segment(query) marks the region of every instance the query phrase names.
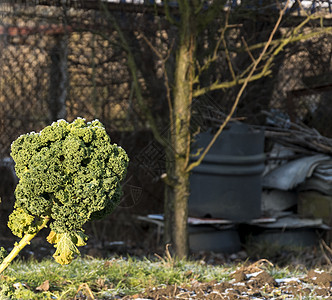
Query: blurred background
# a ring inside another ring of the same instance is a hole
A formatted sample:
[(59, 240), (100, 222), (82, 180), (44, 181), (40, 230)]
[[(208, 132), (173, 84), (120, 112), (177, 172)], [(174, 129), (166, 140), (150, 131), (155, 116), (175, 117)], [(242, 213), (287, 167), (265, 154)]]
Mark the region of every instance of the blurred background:
[[(154, 251), (162, 246), (161, 227), (136, 217), (163, 213), (164, 185), (159, 176), (164, 172), (165, 155), (154, 139), (145, 114), (139, 106), (134, 92), (133, 79), (127, 64), (127, 56), (119, 39), (119, 32), (114, 24), (113, 18), (121, 28), (134, 52), (144, 99), (156, 118), (160, 131), (168, 128), (168, 116), (167, 95), (160, 60), (145, 41), (142, 35), (165, 53), (176, 43), (176, 28), (167, 22), (161, 8), (162, 3), (113, 1), (79, 1), (50, 1), (0, 1), (0, 172), (0, 238), (13, 239), (12, 235), (6, 224), (14, 202), (14, 191), (17, 181), (10, 156), (10, 145), (19, 135), (32, 131), (37, 131), (59, 119), (71, 121), (77, 117), (82, 117), (88, 120), (99, 119), (105, 126), (113, 142), (122, 146), (127, 152), (131, 160), (126, 180), (123, 186), (124, 194), (122, 202), (115, 212), (105, 220), (96, 222), (86, 230), (97, 245), (108, 243), (109, 247), (123, 247)], [(270, 75), (250, 83), (236, 112), (235, 118), (255, 128), (266, 130), (266, 126), (287, 128), (286, 124), (300, 124), (301, 128), (313, 129), (326, 138), (332, 138), (332, 93), (331, 35), (324, 34), (295, 43), (291, 43), (276, 59)], [(275, 1), (230, 1), (228, 5), (239, 11), (242, 27), (232, 35), (234, 45), (244, 35), (251, 44), (265, 41), (274, 25), (277, 14), (271, 6)], [(239, 88), (235, 87), (230, 89), (210, 92), (207, 99), (208, 104), (217, 103), (221, 113), (227, 114)], [(330, 1), (302, 1), (307, 14), (322, 11), (325, 17), (319, 20), (324, 27), (329, 29), (332, 23)], [(294, 1), (291, 6), (279, 29), (277, 37), (294, 26), (304, 15)], [(221, 56), (210, 72), (205, 74), (202, 80), (208, 82), (229, 76), (225, 59)], [(210, 45), (216, 42), (214, 22), (203, 32), (197, 53), (205, 53), (204, 41)], [(266, 138), (264, 148), (267, 159), (277, 136), (271, 133)], [(218, 117), (203, 113), (203, 118), (212, 129), (218, 123)], [(234, 59), (239, 69), (246, 64), (247, 57), (239, 53)], [(320, 152), (307, 149), (306, 145), (301, 145), (302, 154)], [(152, 147), (158, 153), (152, 158), (146, 156)], [(173, 52), (168, 60), (171, 69), (175, 58)], [(309, 34), (312, 29), (311, 25), (304, 30)], [(326, 225), (331, 225), (331, 218), (327, 218)], [(328, 206), (331, 211), (332, 202), (329, 198)], [(254, 3), (253, 7), (247, 4)]]

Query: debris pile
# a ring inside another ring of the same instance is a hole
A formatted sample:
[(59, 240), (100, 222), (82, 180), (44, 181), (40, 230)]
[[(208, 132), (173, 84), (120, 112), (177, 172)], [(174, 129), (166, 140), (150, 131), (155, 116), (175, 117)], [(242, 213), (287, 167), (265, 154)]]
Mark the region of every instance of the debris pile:
[[(262, 150), (249, 151), (252, 141), (257, 147), (257, 141), (247, 132), (238, 138), (239, 133), (244, 133), (238, 129), (248, 126), (239, 122), (230, 124), (228, 132), (230, 136), (225, 136), (216, 142), (207, 160), (208, 164), (197, 167), (194, 181), (191, 173), (191, 196), (189, 200), (189, 243), (192, 251), (236, 252), (241, 249), (241, 245), (262, 243), (270, 246), (287, 247), (318, 246), (323, 236), (328, 242), (332, 241), (331, 229), (332, 225), (332, 138), (321, 136), (318, 131), (296, 123), (292, 123), (286, 116), (273, 112), (264, 112), (267, 116), (266, 126), (250, 126), (251, 130), (263, 133), (262, 144)], [(163, 221), (163, 215), (149, 215), (138, 219), (158, 225), (158, 235), (162, 233)], [(263, 172), (248, 173), (248, 165), (253, 166), (256, 171), (262, 167)], [(252, 181), (245, 181), (246, 177), (252, 179), (254, 174), (257, 178), (258, 184), (254, 185)], [(201, 135), (199, 142), (205, 145), (205, 136)], [(253, 215), (252, 206), (258, 207)], [(241, 155), (233, 156), (238, 149)], [(248, 187), (253, 188), (254, 192), (249, 193)], [(207, 141), (212, 140), (209, 135)], [(235, 143), (238, 139), (241, 143)], [(248, 158), (252, 159), (249, 164)]]
[[(272, 145), (270, 151), (267, 156), (267, 163), (265, 172), (262, 181), (263, 190), (262, 195), (262, 209), (264, 215), (277, 217), (278, 221), (274, 224), (270, 224), (265, 228), (296, 229), (310, 229), (311, 232), (304, 237), (303, 243), (310, 243), (310, 239), (309, 235), (312, 235), (312, 229), (316, 230), (329, 230), (332, 224), (332, 139), (321, 135), (317, 130), (292, 122), (288, 119), (272, 113), (264, 112), (267, 116), (267, 124), (264, 128), (267, 144)], [(297, 236), (298, 240), (302, 239)]]

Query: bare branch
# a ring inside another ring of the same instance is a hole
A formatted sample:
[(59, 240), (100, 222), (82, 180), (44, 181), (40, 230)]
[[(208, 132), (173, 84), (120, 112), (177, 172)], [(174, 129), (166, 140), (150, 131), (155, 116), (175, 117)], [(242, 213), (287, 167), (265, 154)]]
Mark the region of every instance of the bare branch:
[(160, 60), (161, 62), (162, 69), (164, 76), (164, 83), (166, 90), (166, 96), (168, 104), (169, 110), (170, 125), (171, 127), (170, 129), (172, 133), (173, 131), (174, 122), (173, 119), (173, 107), (171, 97), (171, 91), (169, 83), (169, 80), (166, 68), (166, 63), (169, 58), (173, 48), (174, 43), (174, 39), (172, 42), (170, 49), (168, 49), (166, 57), (163, 57), (163, 56), (153, 45), (141, 31), (140, 35)]
[(151, 127), (151, 129), (156, 140), (162, 145), (166, 147), (167, 143), (164, 138), (160, 135), (152, 113), (146, 104), (143, 98), (142, 92), (138, 77), (137, 66), (133, 54), (125, 36), (123, 32), (113, 16), (107, 9), (105, 5), (100, 0), (100, 4), (104, 11), (107, 17), (111, 22), (118, 33), (121, 45), (127, 54), (127, 64), (130, 72), (133, 79), (133, 84), (138, 104), (146, 116)]
[[(228, 11), (226, 17), (226, 22), (225, 27), (222, 31), (222, 35), (221, 37), (225, 51), (226, 58), (230, 72), (232, 76), (233, 80), (236, 80), (236, 75), (234, 71), (232, 63), (226, 41), (224, 36), (227, 28), (228, 23), (228, 19), (229, 13)], [(214, 54), (215, 58), (217, 55), (217, 49), (216, 47)]]
[[(230, 88), (235, 86), (239, 84), (243, 84), (247, 79), (248, 77), (244, 78), (242, 78), (235, 80), (220, 83), (217, 81), (215, 82), (211, 85), (207, 87), (201, 88), (193, 92), (193, 97), (198, 97), (205, 94), (210, 91), (222, 89)], [(271, 73), (270, 69), (269, 71), (259, 73), (250, 77), (248, 81), (249, 82), (257, 80), (261, 78), (270, 74), (272, 74)]]
[(172, 25), (174, 25), (178, 26), (179, 24), (179, 22), (177, 21), (171, 16), (169, 4), (169, 0), (164, 0), (166, 1), (163, 1), (164, 6), (164, 10), (166, 18)]
[(249, 48), (247, 43), (246, 42), (245, 38), (243, 36), (241, 37), (243, 44), (244, 44), (248, 54), (252, 60), (253, 63), (255, 63), (255, 61), (256, 61)]
[[(318, 31), (313, 32), (306, 34), (298, 34), (299, 30), (302, 28), (311, 20), (321, 18), (316, 15), (310, 15), (310, 16), (293, 29), (290, 35), (286, 38), (278, 39), (273, 41), (256, 44), (252, 46), (245, 48), (247, 52), (252, 50), (257, 49), (262, 47), (267, 48), (270, 46), (277, 46), (270, 55), (261, 71), (250, 78), (248, 82), (254, 81), (271, 74), (270, 68), (274, 59), (284, 48), (287, 44), (294, 42), (311, 38), (315, 36), (324, 34), (325, 33), (332, 33), (332, 27), (322, 28)], [(200, 88), (194, 91), (194, 97), (200, 96), (210, 91), (232, 87), (245, 82), (247, 78), (244, 78), (244, 76), (250, 69), (252, 70), (253, 65), (251, 65), (235, 80), (224, 82), (216, 82), (211, 85), (206, 87)], [(266, 54), (266, 49), (263, 54)], [(257, 70), (257, 67), (254, 69)]]
[(308, 17), (309, 17), (309, 15), (304, 8), (300, 0), (297, 0), (297, 2), (299, 6), (300, 7), (302, 12)]
[(213, 145), (233, 115), (241, 97), (246, 87), (250, 81), (258, 65), (262, 60), (269, 47), (278, 28), (288, 5), (289, 0), (287, 1), (283, 9), (279, 12), (279, 17), (270, 35), (268, 40), (265, 45), (265, 46), (257, 60), (255, 61), (253, 66), (250, 72), (247, 77), (244, 81), (240, 89), (234, 102), (230, 112), (224, 121), (220, 126), (217, 132), (212, 139), (209, 144), (204, 150), (202, 154), (197, 161), (194, 162), (189, 165), (186, 170), (189, 172), (190, 171), (201, 163), (206, 155)]
[(213, 54), (212, 56), (208, 58), (206, 62), (201, 66), (197, 63), (198, 73), (195, 78), (194, 83), (198, 83), (199, 81), (199, 76), (206, 70), (210, 67), (211, 63), (215, 62), (218, 58), (218, 51), (222, 42), (223, 45), (227, 62), (233, 79), (236, 80), (236, 76), (234, 71), (230, 57), (229, 51), (225, 38), (225, 34), (227, 30), (227, 29), (237, 27), (240, 25), (229, 25), (228, 20), (229, 16), (229, 12), (228, 10), (226, 16), (225, 20), (225, 24), (221, 30), (221, 33), (219, 38), (214, 49)]
[[(310, 32), (311, 33), (303, 34), (298, 34), (297, 36), (298, 31), (306, 25), (310, 21), (316, 20), (318, 19), (322, 19), (322, 17), (318, 14), (312, 14), (314, 15), (310, 15), (297, 26), (293, 29), (290, 35), (287, 39), (289, 43), (298, 42), (296, 41), (305, 40), (321, 34), (328, 33), (332, 32), (332, 27), (328, 27), (324, 28), (322, 25), (319, 30)], [(258, 43), (249, 47), (250, 51), (261, 48), (265, 46), (266, 42), (262, 42), (264, 43)], [(279, 45), (283, 40), (284, 42), (285, 38), (280, 38), (282, 39), (277, 39), (271, 42), (271, 45)]]

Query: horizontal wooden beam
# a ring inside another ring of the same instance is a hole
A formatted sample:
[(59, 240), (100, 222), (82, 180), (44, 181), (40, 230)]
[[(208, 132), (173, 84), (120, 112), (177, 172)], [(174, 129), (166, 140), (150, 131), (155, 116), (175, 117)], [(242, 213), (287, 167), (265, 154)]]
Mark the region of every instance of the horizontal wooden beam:
[[(21, 5), (32, 6), (41, 5), (59, 7), (65, 7), (78, 9), (91, 10), (100, 10), (103, 6), (110, 11), (128, 12), (135, 13), (153, 13), (164, 14), (164, 6), (157, 4), (150, 3), (150, 2), (142, 4), (122, 2), (114, 2), (94, 0), (30, 0), (5, 0), (0, 3), (0, 5), (8, 4), (6, 5)], [(177, 14), (178, 10), (177, 6), (172, 6), (171, 4), (170, 9), (173, 11), (171, 12)]]
[[(161, 15), (165, 14), (165, 7), (161, 4), (153, 4), (153, 1), (147, 0), (142, 4), (122, 2), (121, 0), (118, 3), (105, 0), (101, 1), (102, 0), (1, 0), (0, 5), (26, 5), (28, 6), (41, 5), (59, 7), (66, 7), (87, 10), (98, 10), (102, 9), (101, 4), (110, 11), (137, 13), (151, 13)], [(280, 27), (295, 27), (306, 19), (306, 15), (298, 15), (294, 11), (290, 14), (286, 14)], [(332, 26), (332, 14), (327, 12), (326, 12), (322, 20), (318, 19), (312, 20), (307, 26)], [(169, 9), (173, 15), (178, 15), (179, 11), (175, 0), (170, 2)]]

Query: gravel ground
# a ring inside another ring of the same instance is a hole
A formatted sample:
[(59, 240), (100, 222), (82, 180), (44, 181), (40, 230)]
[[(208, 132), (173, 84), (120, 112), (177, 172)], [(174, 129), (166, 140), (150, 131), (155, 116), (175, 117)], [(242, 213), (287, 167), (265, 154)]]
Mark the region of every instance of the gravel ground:
[(252, 299), (332, 299), (332, 273), (313, 269), (307, 272), (306, 276), (302, 276), (274, 279), (269, 273), (266, 266), (272, 264), (266, 260), (261, 260), (256, 263), (238, 268), (232, 275), (232, 280), (228, 282), (217, 282), (213, 281), (208, 283), (193, 282), (190, 286), (167, 285), (145, 291), (144, 293), (122, 298), (127, 300), (132, 299), (151, 299), (155, 300), (160, 299), (208, 299), (215, 300)]

